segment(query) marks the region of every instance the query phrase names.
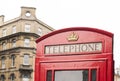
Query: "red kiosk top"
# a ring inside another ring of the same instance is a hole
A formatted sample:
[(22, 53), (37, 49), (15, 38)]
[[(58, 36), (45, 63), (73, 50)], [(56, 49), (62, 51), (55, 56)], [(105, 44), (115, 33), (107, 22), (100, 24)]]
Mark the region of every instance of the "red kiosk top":
[(99, 29), (86, 27), (74, 27), (70, 28), (67, 28), (59, 30), (57, 30), (53, 32), (48, 34), (41, 37), (36, 40), (37, 43), (41, 41), (41, 40), (45, 40), (44, 39), (54, 35), (57, 34), (65, 32), (74, 31), (83, 31), (94, 32), (98, 33), (111, 37), (113, 37), (113, 34), (110, 32)]
[(112, 49), (113, 34), (109, 32), (102, 30), (94, 28), (82, 27), (76, 27), (72, 28), (68, 28), (59, 30), (57, 30), (44, 36), (40, 38), (35, 42), (37, 42), (39, 47), (36, 48), (40, 49), (44, 49), (42, 51), (38, 50), (37, 51), (37, 55), (43, 54), (46, 55), (55, 55), (64, 54), (62, 55), (67, 54), (79, 54), (77, 53), (81, 54), (102, 53), (110, 53), (114, 52), (112, 51), (113, 47)]

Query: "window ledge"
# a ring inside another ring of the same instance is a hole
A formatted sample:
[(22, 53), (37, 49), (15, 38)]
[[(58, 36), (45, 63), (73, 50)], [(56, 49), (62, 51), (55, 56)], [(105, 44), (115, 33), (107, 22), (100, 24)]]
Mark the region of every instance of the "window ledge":
[(0, 70), (6, 70), (6, 68), (0, 68)]
[(12, 66), (8, 69), (15, 69), (17, 67), (14, 66)]

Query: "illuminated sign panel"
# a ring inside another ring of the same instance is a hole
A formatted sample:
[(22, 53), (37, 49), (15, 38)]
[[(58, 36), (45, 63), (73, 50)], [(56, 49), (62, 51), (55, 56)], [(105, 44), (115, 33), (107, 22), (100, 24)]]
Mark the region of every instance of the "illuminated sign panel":
[(58, 45), (51, 45), (45, 46), (45, 53), (46, 55), (51, 54), (64, 54), (67, 53), (67, 54), (71, 53), (69, 54), (74, 53), (95, 53), (102, 52), (102, 43), (100, 42), (96, 42), (92, 43), (86, 43), (76, 44), (72, 44)]

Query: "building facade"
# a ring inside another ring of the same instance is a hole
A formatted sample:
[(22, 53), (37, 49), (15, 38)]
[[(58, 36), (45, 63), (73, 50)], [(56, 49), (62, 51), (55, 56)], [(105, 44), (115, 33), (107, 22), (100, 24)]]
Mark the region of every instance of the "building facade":
[(120, 75), (116, 74), (114, 76), (114, 81), (120, 81)]
[(30, 7), (21, 7), (21, 15), (18, 17), (8, 21), (4, 22), (4, 15), (1, 15), (0, 18), (0, 81), (34, 81), (34, 66), (36, 50), (36, 45), (35, 40), (39, 37), (48, 33), (54, 30), (53, 28), (44, 23), (38, 19), (37, 19), (35, 14), (36, 8)]
[(115, 69), (114, 81), (120, 81), (120, 67), (118, 68)]

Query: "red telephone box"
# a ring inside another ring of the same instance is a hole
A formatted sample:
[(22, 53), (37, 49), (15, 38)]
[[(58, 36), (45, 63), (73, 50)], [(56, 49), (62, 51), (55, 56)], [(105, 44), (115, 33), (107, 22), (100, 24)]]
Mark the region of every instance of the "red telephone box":
[(36, 41), (37, 43), (37, 49), (35, 67), (35, 81), (114, 81), (113, 76), (114, 71), (113, 56), (113, 35), (112, 33), (97, 29), (93, 28), (79, 27), (75, 27), (77, 28), (68, 28), (55, 31), (44, 36), (40, 38)]

